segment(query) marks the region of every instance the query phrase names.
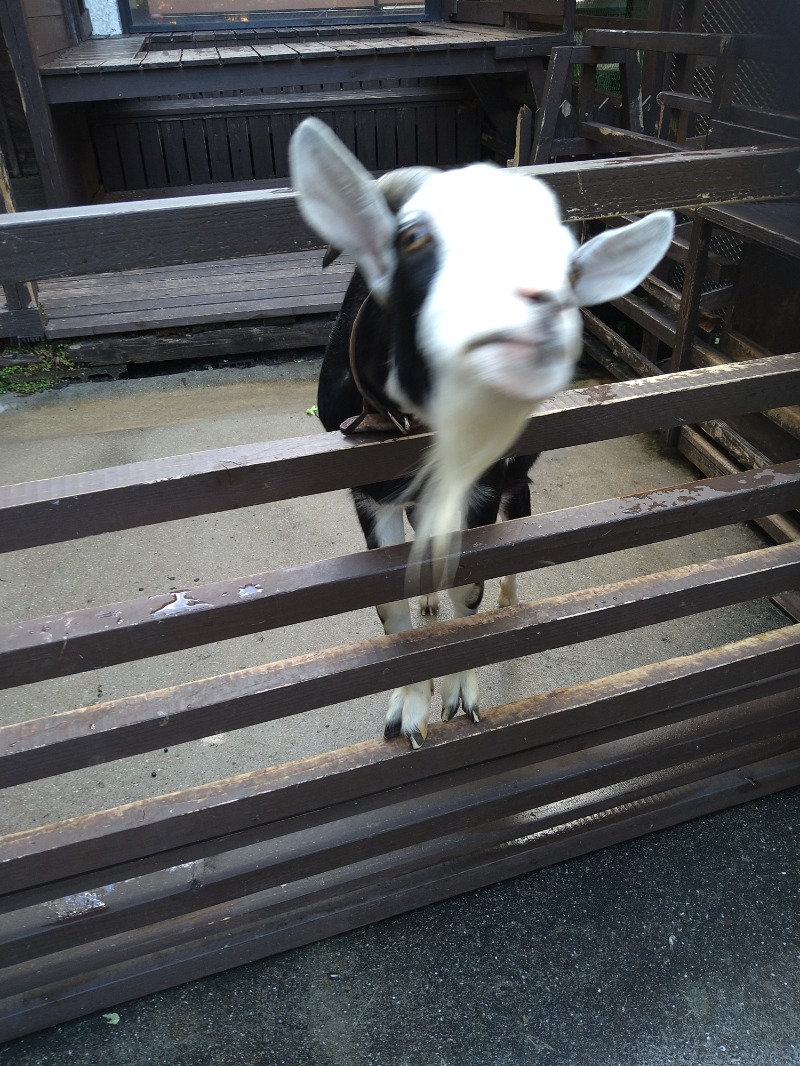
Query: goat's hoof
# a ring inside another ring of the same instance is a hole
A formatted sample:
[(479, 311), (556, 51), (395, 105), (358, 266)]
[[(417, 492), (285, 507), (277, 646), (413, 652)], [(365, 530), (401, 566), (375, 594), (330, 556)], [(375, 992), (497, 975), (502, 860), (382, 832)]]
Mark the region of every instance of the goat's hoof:
[(432, 682), (425, 681), (395, 689), (392, 694), (384, 730), (384, 739), (391, 740), (404, 735), (414, 749), (421, 747), (427, 735), (429, 706)]
[(401, 722), (399, 719), (395, 721), (387, 721), (385, 727), (383, 736), (386, 741), (396, 739), (401, 733)]
[(440, 602), (438, 594), (434, 592), (430, 594), (419, 597), (419, 612), (422, 617), (435, 617), (439, 611)]
[(425, 737), (420, 730), (413, 730), (408, 734), (407, 734), (411, 747), (415, 750), (420, 748), (424, 742)]
[(442, 680), (442, 720), (449, 721), (454, 718), (460, 709), (475, 723), (480, 722), (477, 675), (474, 669), (458, 674), (449, 675)]

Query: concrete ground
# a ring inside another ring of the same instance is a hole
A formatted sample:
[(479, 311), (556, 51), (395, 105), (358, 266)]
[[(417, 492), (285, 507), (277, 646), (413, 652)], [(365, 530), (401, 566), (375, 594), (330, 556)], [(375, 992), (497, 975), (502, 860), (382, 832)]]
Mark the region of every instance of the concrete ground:
[[(548, 1066), (800, 1066), (797, 792), (789, 792), (134, 1003), (0, 1047), (0, 1064), (161, 1064), (165, 1066), (348, 1066), (352, 1064), (544, 1064)], [(3, 482), (28, 480), (170, 454), (317, 432), (306, 410), (315, 400), (316, 361), (300, 360), (243, 370), (183, 372), (132, 381), (78, 385), (34, 398), (0, 397), (0, 474)], [(149, 594), (154, 595), (362, 548), (360, 534), (345, 493), (330, 494), (6, 555), (0, 573), (0, 622)], [(203, 740), (4, 792), (0, 820), (3, 831), (32, 826), (366, 739), (380, 733), (386, 697), (381, 695), (296, 718)], [(0, 698), (0, 722), (11, 722), (372, 636), (380, 630), (372, 609), (24, 688)], [(722, 643), (786, 623), (774, 606), (760, 601), (481, 670), (482, 707)], [(684, 462), (662, 455), (653, 438), (639, 437), (546, 454), (534, 470), (534, 508), (545, 511), (694, 478)], [(532, 573), (521, 579), (521, 598), (528, 599), (751, 549), (763, 543), (755, 529), (739, 526)]]

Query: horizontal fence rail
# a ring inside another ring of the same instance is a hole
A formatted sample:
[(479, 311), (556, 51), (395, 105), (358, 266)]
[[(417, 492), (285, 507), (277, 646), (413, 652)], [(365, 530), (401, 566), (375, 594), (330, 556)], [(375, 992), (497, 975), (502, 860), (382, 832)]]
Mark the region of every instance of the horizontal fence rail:
[[(555, 648), (782, 591), (800, 582), (800, 544), (786, 544), (743, 555), (617, 583), (455, 621), (437, 623), (426, 628), (260, 666), (135, 697), (130, 697), (0, 729), (0, 774), (8, 785), (198, 738), (223, 728), (229, 731), (436, 676)], [(5, 871), (0, 843), (0, 876)]]
[[(406, 595), (407, 544), (196, 587), (190, 592), (167, 593), (0, 626), (0, 688), (88, 670), (357, 609)], [(620, 550), (645, 542), (652, 543), (800, 507), (800, 464), (799, 460), (772, 467), (575, 507), (464, 533), (460, 560), (452, 581), (457, 585)], [(0, 785), (12, 782), (2, 774), (3, 732), (0, 728)], [(433, 581), (420, 580), (420, 592), (433, 591)], [(586, 529), (593, 531), (587, 544)]]
[[(300, 218), (289, 190), (261, 190), (42, 211), (0, 216), (0, 281), (27, 281), (294, 251), (321, 245)], [(573, 221), (667, 208), (689, 209), (714, 203), (763, 201), (800, 195), (800, 147), (759, 146), (625, 159), (607, 159), (520, 168), (521, 172), (546, 180), (560, 198), (565, 219)]]
[[(333, 433), (289, 440), (219, 449), (0, 488), (0, 552), (176, 519), (313, 494), (401, 475), (416, 467), (427, 445), (428, 435), (361, 439)], [(796, 403), (800, 403), (800, 353), (759, 359), (758, 364), (736, 363), (568, 391), (542, 404), (511, 450), (516, 454), (533, 453)]]

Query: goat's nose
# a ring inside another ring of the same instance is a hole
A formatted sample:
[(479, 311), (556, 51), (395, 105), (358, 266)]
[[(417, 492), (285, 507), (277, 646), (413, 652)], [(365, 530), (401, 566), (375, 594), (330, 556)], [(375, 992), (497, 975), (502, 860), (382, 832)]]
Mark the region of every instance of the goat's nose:
[(552, 291), (529, 288), (517, 288), (517, 295), (528, 302), (545, 309), (555, 309), (558, 305), (558, 298), (556, 293)]

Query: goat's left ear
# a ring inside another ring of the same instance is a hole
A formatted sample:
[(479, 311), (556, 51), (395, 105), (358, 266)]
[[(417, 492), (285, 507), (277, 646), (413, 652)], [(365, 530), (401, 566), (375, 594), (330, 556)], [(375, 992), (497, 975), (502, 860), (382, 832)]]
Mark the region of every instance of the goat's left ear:
[(672, 211), (657, 211), (624, 227), (608, 230), (593, 238), (577, 249), (572, 261), (573, 289), (578, 306), (587, 306), (613, 300), (628, 293), (643, 281), (666, 254), (673, 236), (675, 221)]
[(290, 171), (300, 211), (306, 221), (330, 246), (354, 256), (371, 290), (378, 299), (385, 300), (395, 265), (394, 238), (396, 226), (394, 217), (371, 175), (323, 122), (309, 117), (296, 130), (289, 144)]

